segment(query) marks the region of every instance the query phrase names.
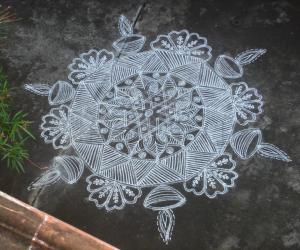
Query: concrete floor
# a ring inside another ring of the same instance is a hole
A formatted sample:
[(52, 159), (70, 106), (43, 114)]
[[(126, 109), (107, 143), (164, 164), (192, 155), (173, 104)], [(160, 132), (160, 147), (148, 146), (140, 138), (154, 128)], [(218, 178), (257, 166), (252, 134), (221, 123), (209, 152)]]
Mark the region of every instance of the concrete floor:
[[(169, 1), (154, 0), (147, 3), (136, 26), (137, 30), (147, 37), (147, 41), (151, 41), (159, 34), (164, 34), (174, 30), (187, 29), (207, 37), (209, 45), (213, 48), (212, 63), (217, 55), (225, 53), (234, 55), (249, 48), (268, 48), (267, 54), (254, 64), (248, 66), (243, 79), (258, 90), (264, 97), (264, 112), (256, 124), (252, 125), (262, 129), (265, 141), (279, 146), (289, 154), (293, 161), (289, 164), (256, 156), (246, 161), (237, 160), (237, 171), (240, 176), (236, 183), (236, 187), (227, 194), (211, 200), (207, 198), (185, 193), (188, 201), (184, 207), (176, 210), (176, 224), (172, 241), (166, 247), (158, 235), (156, 223), (156, 214), (143, 208), (141, 198), (135, 206), (127, 206), (124, 210), (110, 213), (95, 208), (94, 204), (87, 201), (84, 177), (77, 183), (72, 185), (58, 184), (38, 192), (29, 192), (25, 189), (33, 179), (42, 172), (30, 164), (26, 165), (26, 173), (19, 175), (8, 171), (3, 165), (0, 169), (0, 189), (5, 192), (24, 201), (122, 249), (184, 249), (253, 250), (300, 249), (300, 172), (299, 168), (300, 144), (300, 45), (300, 1), (286, 1), (248, 0), (233, 1), (211, 0), (201, 1), (191, 0)], [(40, 132), (38, 128), (41, 116), (50, 111), (46, 99), (27, 93), (21, 88), (23, 84), (37, 82), (52, 84), (58, 80), (65, 80), (68, 72), (67, 66), (77, 55), (92, 48), (104, 48), (110, 50), (112, 42), (118, 38), (117, 21), (120, 14), (124, 14), (130, 18), (134, 17), (142, 2), (135, 0), (131, 1), (63, 0), (56, 1), (46, 0), (26, 0), (22, 1), (3, 1), (12, 5), (20, 20), (12, 26), (7, 44), (1, 48), (0, 63), (8, 74), (9, 80), (17, 89), (14, 94), (15, 109), (22, 109), (29, 114), (29, 119), (33, 121), (33, 131), (38, 136)], [(58, 153), (38, 137), (37, 141), (28, 145), (32, 161), (41, 166), (47, 166), (52, 158)]]

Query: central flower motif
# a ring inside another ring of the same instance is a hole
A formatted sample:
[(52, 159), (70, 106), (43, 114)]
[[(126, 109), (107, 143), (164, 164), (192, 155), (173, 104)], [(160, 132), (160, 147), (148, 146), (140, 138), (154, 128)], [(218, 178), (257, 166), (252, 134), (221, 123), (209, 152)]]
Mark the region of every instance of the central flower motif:
[[(141, 159), (156, 159), (168, 156), (178, 151), (194, 139), (202, 125), (203, 109), (201, 98), (195, 88), (182, 80), (173, 78), (165, 74), (154, 73), (151, 75), (139, 75), (128, 79), (114, 87), (108, 92), (101, 105), (100, 112), (100, 130), (104, 128), (109, 129), (110, 133), (110, 145), (118, 151), (131, 155), (136, 158)], [(143, 81), (143, 86), (140, 85)]]

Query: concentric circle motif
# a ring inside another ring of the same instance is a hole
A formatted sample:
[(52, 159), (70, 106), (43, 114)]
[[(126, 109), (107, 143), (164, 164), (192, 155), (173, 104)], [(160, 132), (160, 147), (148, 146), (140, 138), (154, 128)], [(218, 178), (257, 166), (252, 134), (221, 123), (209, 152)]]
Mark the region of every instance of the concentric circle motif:
[[(142, 195), (142, 188), (150, 187), (151, 191), (144, 199), (144, 207), (158, 212), (157, 221), (159, 233), (166, 244), (170, 241), (175, 221), (174, 209), (183, 205), (186, 201), (184, 195), (170, 185), (174, 183), (183, 183), (184, 190), (198, 196), (203, 195), (212, 198), (225, 193), (234, 186), (238, 175), (235, 171), (236, 164), (229, 153), (224, 152), (229, 144), (238, 157), (246, 160), (258, 152), (261, 156), (287, 161), (291, 160), (286, 154), (274, 145), (263, 142), (261, 131), (252, 127), (233, 133), (235, 123), (244, 126), (255, 121), (262, 112), (262, 96), (253, 88), (249, 88), (246, 83), (236, 80), (243, 76), (244, 66), (252, 62), (265, 53), (265, 49), (255, 49), (242, 52), (234, 58), (227, 55), (221, 55), (216, 59), (213, 69), (208, 63), (211, 57), (211, 47), (207, 45), (206, 38), (184, 30), (178, 32), (173, 31), (166, 35), (160, 35), (151, 43), (149, 51), (141, 51), (145, 42), (145, 36), (133, 34), (133, 27), (126, 17), (121, 16), (119, 23), (121, 38), (113, 43), (117, 56), (106, 50), (92, 50), (82, 54), (69, 65), (70, 73), (68, 77), (69, 81), (58, 81), (52, 86), (45, 84), (29, 84), (24, 87), (34, 93), (48, 97), (49, 104), (55, 106), (42, 119), (42, 138), (56, 149), (73, 148), (78, 155), (62, 155), (55, 158), (52, 167), (30, 185), (29, 189), (49, 185), (61, 180), (69, 184), (76, 183), (81, 176), (86, 165), (92, 174), (87, 178), (89, 198), (97, 207), (109, 210), (119, 210), (130, 204), (134, 204)], [(225, 79), (234, 80), (229, 85)]]

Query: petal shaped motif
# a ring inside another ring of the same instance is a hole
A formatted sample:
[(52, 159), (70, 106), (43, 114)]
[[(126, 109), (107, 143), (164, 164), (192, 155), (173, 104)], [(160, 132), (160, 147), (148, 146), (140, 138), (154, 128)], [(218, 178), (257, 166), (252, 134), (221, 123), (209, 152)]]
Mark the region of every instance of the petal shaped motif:
[(111, 196), (111, 190), (110, 186), (105, 186), (101, 188), (96, 192), (94, 192), (89, 195), (89, 200), (94, 202), (98, 208), (103, 208), (104, 206), (107, 210), (111, 210), (106, 206), (106, 204), (109, 200)]
[(128, 186), (121, 186), (121, 189), (123, 193), (123, 198), (127, 204), (132, 204), (136, 203), (138, 197), (139, 198), (141, 195), (141, 191), (140, 189)]
[(107, 179), (99, 178), (100, 177), (96, 175), (92, 175), (87, 178), (88, 187), (87, 185), (87, 190), (90, 192), (94, 192), (99, 190), (104, 186), (105, 186), (109, 184), (109, 181)]

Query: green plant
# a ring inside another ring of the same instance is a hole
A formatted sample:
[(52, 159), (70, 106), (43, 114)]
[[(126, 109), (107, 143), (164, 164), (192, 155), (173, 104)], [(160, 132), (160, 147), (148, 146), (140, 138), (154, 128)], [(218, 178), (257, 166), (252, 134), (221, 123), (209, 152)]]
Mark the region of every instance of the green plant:
[(20, 111), (13, 114), (10, 103), (10, 97), (9, 93), (11, 89), (9, 88), (6, 76), (1, 68), (0, 70), (0, 153), (1, 161), (5, 162), (8, 168), (16, 170), (18, 172), (24, 172), (24, 168), (23, 166), (24, 160), (28, 159), (28, 152), (25, 146), (25, 142), (30, 138), (35, 138), (32, 134), (29, 129), (30, 122), (26, 120), (26, 114), (24, 112)]
[[(25, 147), (25, 143), (30, 137), (34, 139), (34, 137), (29, 130), (29, 126), (30, 122), (26, 120), (26, 114), (21, 111), (14, 114), (11, 109), (10, 101), (10, 97), (9, 93), (11, 89), (9, 88), (6, 76), (0, 67), (0, 161), (5, 162), (8, 168), (16, 170), (18, 172), (24, 172), (24, 168), (23, 166), (24, 160), (28, 159), (28, 152)], [(9, 7), (4, 8), (0, 5), (0, 40), (6, 38), (7, 32), (8, 24), (16, 20), (15, 15), (11, 12)]]

